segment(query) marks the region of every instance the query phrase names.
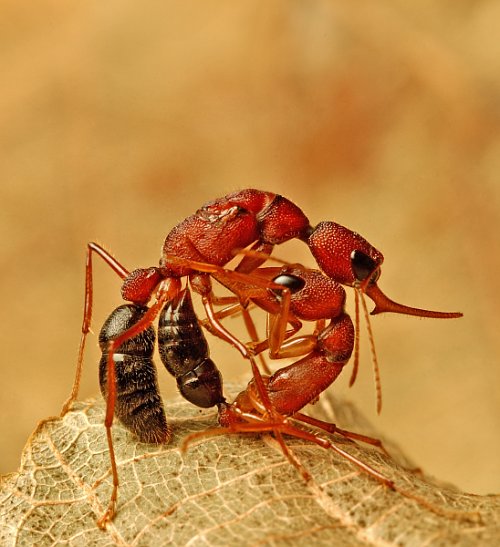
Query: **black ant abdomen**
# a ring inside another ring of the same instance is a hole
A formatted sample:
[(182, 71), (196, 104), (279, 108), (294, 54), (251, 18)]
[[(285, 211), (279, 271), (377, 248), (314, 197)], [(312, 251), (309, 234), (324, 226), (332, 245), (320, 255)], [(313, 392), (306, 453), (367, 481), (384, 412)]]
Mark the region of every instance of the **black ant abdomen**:
[(169, 301), (164, 307), (159, 317), (158, 336), (159, 351), (161, 359), (167, 369), (176, 379), (180, 393), (191, 403), (203, 408), (219, 405), (225, 402), (222, 391), (222, 377), (214, 362), (209, 357), (209, 350), (208, 345), (194, 310), (189, 289), (184, 289), (175, 301)]
[[(159, 392), (156, 369), (152, 359), (155, 342), (155, 332), (153, 327), (149, 327), (135, 336), (127, 340), (114, 352), (113, 357), (115, 365), (116, 387), (116, 396), (115, 413), (123, 425), (138, 437), (140, 441), (148, 443), (162, 443), (167, 441), (170, 435), (161, 398)], [(108, 343), (137, 323), (147, 311), (147, 307), (130, 304), (120, 306), (113, 311), (104, 323), (99, 336), (99, 342), (102, 353), (99, 368), (99, 377), (101, 392), (104, 398), (107, 399), (107, 373)]]

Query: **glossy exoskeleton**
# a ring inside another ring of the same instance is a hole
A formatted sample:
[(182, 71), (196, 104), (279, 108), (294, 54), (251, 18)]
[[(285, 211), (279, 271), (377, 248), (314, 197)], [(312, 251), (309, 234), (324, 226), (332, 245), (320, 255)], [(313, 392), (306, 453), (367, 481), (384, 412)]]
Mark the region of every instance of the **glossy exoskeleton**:
[(160, 314), (158, 328), (158, 343), (161, 360), (169, 372), (176, 378), (179, 391), (185, 399), (197, 406), (207, 408), (224, 403), (221, 375), (216, 365), (209, 356), (209, 347), (193, 307), (190, 291), (186, 289), (179, 294), (177, 299), (167, 303)]

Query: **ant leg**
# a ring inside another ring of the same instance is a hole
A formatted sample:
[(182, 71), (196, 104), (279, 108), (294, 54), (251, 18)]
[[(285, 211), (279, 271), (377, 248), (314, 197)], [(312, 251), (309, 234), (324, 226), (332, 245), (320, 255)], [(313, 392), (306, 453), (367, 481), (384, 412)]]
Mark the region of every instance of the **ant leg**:
[[(269, 349), (269, 339), (259, 341), (259, 337), (253, 320), (248, 310), (255, 305), (251, 302), (245, 307), (242, 306), (239, 300), (235, 297), (237, 301), (216, 312), (216, 316), (219, 321), (228, 317), (241, 314), (250, 337), (251, 341), (247, 346), (254, 355), (258, 355), (263, 371), (270, 376), (271, 372), (262, 354)], [(315, 346), (319, 329), (312, 335), (308, 335), (295, 339), (288, 340), (297, 333), (303, 325), (300, 321), (293, 319), (293, 322), (289, 321), (293, 327), (285, 331), (284, 339), (285, 339), (279, 351), (272, 356), (273, 359), (303, 355), (310, 352)], [(212, 335), (219, 336), (213, 331), (211, 323), (206, 319), (199, 321)], [(222, 299), (216, 296), (213, 303), (217, 305), (221, 303)], [(232, 297), (227, 297), (229, 302)]]
[[(259, 339), (255, 324), (247, 308), (242, 308), (242, 315), (248, 332), (253, 344), (256, 345)], [(262, 353), (258, 353), (258, 356), (262, 370), (267, 374), (270, 375), (271, 371)]]
[[(330, 449), (343, 457), (384, 486), (417, 503), (435, 514), (456, 520), (465, 520), (477, 523), (477, 513), (451, 510), (436, 505), (411, 491), (400, 487), (393, 481), (371, 466), (365, 463), (348, 452), (340, 448), (328, 440), (317, 435), (298, 428), (288, 423), (287, 417), (279, 423), (273, 423), (267, 418), (244, 412), (233, 412), (240, 410), (236, 407), (231, 409), (232, 413), (248, 423), (232, 423), (229, 427), (213, 428), (187, 436), (183, 441), (181, 449), (186, 450), (189, 444), (198, 439), (206, 437), (228, 434), (266, 433), (275, 431), (279, 429), (281, 433), (312, 442), (325, 449)], [(300, 471), (307, 483), (310, 479), (310, 475), (300, 462), (288, 458), (291, 463)], [(305, 475), (301, 472), (304, 468)]]
[(336, 424), (314, 418), (299, 412), (292, 416), (293, 419), (319, 428), (331, 434), (337, 433), (348, 439), (365, 443), (380, 449), (383, 453), (390, 457), (392, 456), (390, 454), (386, 449), (382, 442), (378, 439), (346, 430), (337, 427)]
[[(275, 351), (271, 357), (273, 359), (278, 359), (296, 357), (306, 355), (312, 351), (317, 347), (317, 334), (306, 335), (290, 338), (300, 329), (301, 324), (299, 328), (294, 327), (285, 332), (285, 341), (282, 343), (280, 348)], [(258, 354), (269, 348), (269, 340), (265, 340), (253, 346), (254, 353)]]
[[(210, 327), (210, 332), (229, 343), (239, 351), (244, 358), (248, 359), (250, 356), (249, 352), (245, 345), (236, 337), (231, 333), (221, 324), (213, 307), (212, 300), (209, 293), (207, 294), (202, 294), (202, 301)], [(196, 277), (200, 277), (198, 273)], [(193, 288), (196, 287), (192, 284)]]
[(263, 243), (258, 241), (248, 250), (243, 250), (239, 253), (245, 255), (236, 267), (235, 271), (243, 273), (251, 273), (260, 266), (265, 263), (271, 254), (274, 247), (274, 244)]
[[(237, 314), (241, 314), (243, 318), (251, 340), (252, 352), (258, 355), (262, 370), (267, 374), (272, 374), (261, 351), (255, 351), (255, 348), (259, 345), (259, 340), (257, 331), (248, 309), (252, 304), (250, 303), (247, 307), (243, 307), (237, 297), (230, 297), (226, 298), (214, 297), (213, 303), (219, 306), (222, 302), (231, 304), (221, 310), (217, 311), (215, 315), (219, 321), (222, 319), (233, 316)], [(206, 319), (199, 322), (212, 334), (216, 336), (219, 334), (213, 332), (211, 323)]]
[(84, 350), (87, 336), (90, 329), (92, 316), (93, 296), (92, 253), (95, 253), (102, 258), (107, 265), (122, 279), (126, 278), (130, 272), (107, 251), (97, 243), (89, 242), (87, 245), (86, 258), (85, 281), (85, 289), (84, 312), (81, 330), (81, 336), (78, 353), (76, 371), (71, 393), (61, 409), (61, 416), (64, 416), (69, 410), (78, 395), (82, 371)]
[(282, 432), (292, 436), (313, 442), (318, 445), (326, 449), (330, 449), (342, 456), (368, 474), (386, 486), (394, 490), (395, 486), (394, 482), (386, 477), (375, 469), (349, 453), (340, 448), (328, 440), (318, 436), (318, 435), (308, 432), (288, 424), (284, 424), (285, 430)]
[[(264, 408), (267, 415), (272, 421), (274, 423), (281, 423), (285, 418), (277, 412), (274, 406), (271, 402), (267, 388), (255, 362), (251, 356), (250, 358), (252, 371), (257, 393), (261, 403)], [(285, 456), (297, 467), (284, 441), (279, 428), (272, 427), (272, 430)]]
[(316, 326), (313, 333), (309, 335), (305, 335), (294, 337), (294, 335), (302, 328), (302, 324), (299, 320), (289, 321), (292, 326), (293, 327), (285, 332), (284, 341), (279, 348), (276, 348), (272, 358), (277, 359), (303, 356), (311, 352), (317, 347), (319, 334), (325, 329), (325, 319), (316, 320)]
[[(186, 449), (188, 445), (197, 439), (206, 437), (226, 434), (253, 433), (279, 432), (282, 441), (282, 434), (288, 435), (308, 441), (312, 442), (325, 449), (330, 449), (345, 458), (366, 473), (387, 487), (394, 490), (395, 486), (394, 482), (375, 469), (349, 453), (340, 448), (328, 440), (309, 432), (296, 427), (290, 424), (287, 419), (282, 416), (280, 421), (274, 421), (268, 417), (259, 416), (252, 414), (243, 412), (239, 412), (235, 415), (242, 419), (247, 423), (231, 423), (230, 427), (213, 428), (187, 436), (183, 441), (182, 446), (182, 450)], [(310, 479), (310, 474), (295, 457), (292, 457), (288, 447), (283, 448), (284, 442), (280, 445), (285, 455), (292, 465), (298, 469), (306, 482)]]
[[(284, 441), (280, 430), (286, 418), (279, 416), (278, 421), (270, 421), (268, 417), (264, 417), (250, 413), (242, 412), (238, 407), (228, 406), (225, 411), (229, 411), (233, 418), (229, 420), (230, 425), (223, 427), (215, 427), (199, 432), (190, 434), (183, 439), (181, 447), (182, 452), (186, 451), (189, 445), (198, 439), (202, 439), (208, 437), (230, 434), (267, 433), (274, 433), (277, 440), (284, 455), (288, 460), (300, 473), (306, 483), (311, 480), (311, 476), (307, 470), (289, 449)], [(246, 420), (244, 422), (233, 420)]]
[[(191, 285), (194, 290), (201, 295), (203, 304), (212, 333), (234, 346), (242, 355), (246, 359), (250, 359), (250, 352), (244, 343), (227, 330), (221, 323), (214, 309), (214, 297), (209, 272), (192, 274), (189, 276)], [(217, 271), (218, 275), (213, 274), (217, 279), (221, 274), (228, 279), (236, 280), (240, 285), (241, 294), (245, 294), (244, 288), (241, 288), (242, 282), (239, 280), (244, 280), (245, 287), (251, 287), (256, 286), (258, 291), (274, 288), (282, 291), (282, 304), (289, 310), (290, 296), (290, 291), (282, 286), (275, 284), (266, 280), (235, 272), (218, 269)]]
[[(219, 297), (214, 294), (212, 300), (213, 304), (219, 306), (229, 306), (226, 309), (232, 310), (233, 306), (236, 308), (240, 306), (240, 299), (236, 296), (229, 296)], [(233, 313), (237, 313), (237, 311), (232, 311), (227, 315), (232, 315)], [(220, 318), (220, 312), (217, 313), (218, 317)]]
[(97, 524), (100, 529), (105, 530), (107, 523), (113, 520), (116, 512), (116, 507), (117, 503), (119, 482), (116, 461), (112, 436), (111, 427), (106, 427), (107, 442), (110, 458), (113, 482), (113, 487), (111, 496), (105, 513), (98, 519)]

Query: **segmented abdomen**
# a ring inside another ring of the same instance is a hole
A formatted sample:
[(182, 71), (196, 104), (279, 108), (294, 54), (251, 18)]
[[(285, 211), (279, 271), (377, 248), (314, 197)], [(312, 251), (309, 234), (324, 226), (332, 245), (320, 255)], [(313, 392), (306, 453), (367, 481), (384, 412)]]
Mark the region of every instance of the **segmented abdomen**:
[(158, 330), (158, 338), (160, 357), (166, 368), (176, 379), (180, 393), (190, 402), (200, 407), (206, 408), (220, 404), (225, 401), (222, 392), (222, 378), (215, 364), (209, 357), (209, 350), (207, 342), (197, 318), (193, 307), (189, 289), (184, 289), (176, 300), (167, 303), (160, 314)]
[[(153, 327), (149, 327), (138, 335), (125, 341), (114, 353), (113, 358), (115, 363), (116, 393), (115, 414), (125, 427), (135, 434), (142, 442), (153, 443), (162, 443), (167, 441), (170, 435), (158, 386), (156, 369), (152, 359), (155, 341), (155, 332)], [(108, 342), (114, 339), (140, 320), (149, 308), (132, 304), (124, 304), (113, 311), (103, 325), (99, 337), (99, 342), (102, 353), (99, 368), (99, 376), (101, 392), (104, 398), (107, 399), (107, 374)]]

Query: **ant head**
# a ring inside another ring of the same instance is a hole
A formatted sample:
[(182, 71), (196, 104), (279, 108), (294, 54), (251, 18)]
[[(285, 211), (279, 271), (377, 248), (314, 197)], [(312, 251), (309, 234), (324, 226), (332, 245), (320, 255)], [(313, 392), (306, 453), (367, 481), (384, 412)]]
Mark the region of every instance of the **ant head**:
[(300, 264), (283, 267), (279, 274), (272, 279), (273, 283), (288, 288), (291, 294), (290, 309), (300, 319), (310, 321), (338, 317), (342, 312), (345, 301), (345, 290), (341, 285), (318, 270), (306, 269)]
[(312, 253), (321, 269), (330, 277), (341, 284), (352, 286), (368, 296), (375, 304), (372, 315), (385, 312), (390, 312), (417, 316), (437, 318), (451, 318), (462, 317), (461, 313), (438, 312), (416, 308), (396, 303), (386, 296), (376, 284), (380, 275), (380, 267), (384, 259), (382, 254), (357, 233), (333, 222), (321, 222), (312, 232), (307, 240)]
[(357, 233), (334, 222), (320, 222), (309, 236), (307, 243), (318, 264), (327, 276), (344, 285), (353, 286), (365, 285), (369, 283), (375, 283), (380, 274), (380, 267), (384, 259), (382, 254)]

